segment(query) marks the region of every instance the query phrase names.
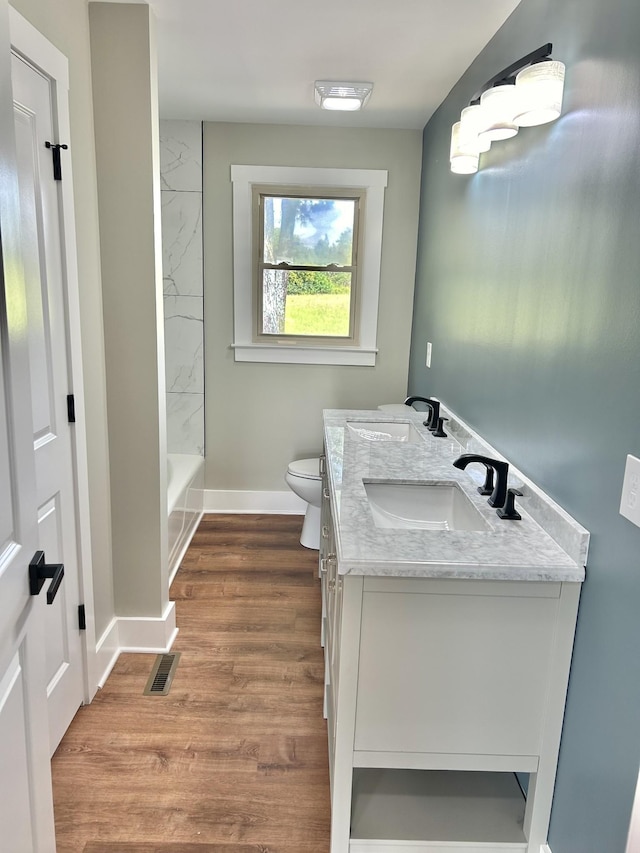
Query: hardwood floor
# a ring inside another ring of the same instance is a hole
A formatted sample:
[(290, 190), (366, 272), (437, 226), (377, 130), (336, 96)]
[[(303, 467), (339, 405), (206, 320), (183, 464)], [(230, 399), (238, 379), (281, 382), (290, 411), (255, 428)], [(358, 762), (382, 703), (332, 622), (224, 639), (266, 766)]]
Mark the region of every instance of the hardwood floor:
[(317, 577), (317, 553), (299, 545), (300, 517), (205, 515), (172, 586), (180, 631), (173, 650), (183, 653), (168, 696), (142, 696), (155, 655), (122, 654), (105, 685), (91, 705), (80, 709), (52, 760), (58, 853), (327, 853), (329, 846), (329, 793), (326, 728), (322, 715), (324, 669), (320, 644), (320, 592)]

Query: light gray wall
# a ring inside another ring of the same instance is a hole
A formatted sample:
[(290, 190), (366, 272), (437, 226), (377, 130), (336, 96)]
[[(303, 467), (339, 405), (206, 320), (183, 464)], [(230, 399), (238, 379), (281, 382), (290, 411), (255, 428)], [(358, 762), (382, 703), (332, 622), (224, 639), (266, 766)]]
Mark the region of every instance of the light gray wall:
[(112, 578), (109, 482), (109, 459), (106, 414), (106, 388), (95, 162), (88, 13), (87, 0), (12, 0), (12, 5), (69, 59), (70, 93), (71, 155), (73, 159), (73, 172), (82, 337), (82, 344), (88, 452), (92, 554), (96, 634), (99, 639), (114, 615), (113, 582)]
[(118, 616), (161, 616), (168, 599), (167, 556), (166, 439), (162, 294), (158, 118), (154, 21), (149, 5), (91, 3), (89, 8), (99, 204), (107, 378), (108, 423), (111, 469), (111, 510), (112, 516), (115, 605)]
[[(205, 370), (206, 486), (211, 489), (286, 490), (284, 476), (288, 461), (321, 452), (321, 411), (328, 407), (374, 407), (380, 403), (401, 400), (406, 387), (414, 277), (420, 170), (421, 135), (418, 131), (349, 129), (240, 124), (204, 123)], [(360, 367), (235, 363), (230, 345), (233, 339), (232, 194), (230, 164), (333, 167), (389, 170), (389, 180), (385, 198), (378, 336), (379, 353), (375, 368)]]
[[(640, 456), (640, 144), (640, 7), (635, 0), (524, 0), (458, 84), (426, 128), (417, 280), (409, 388), (412, 393), (432, 393), (443, 399), (592, 532), (592, 543), (582, 595), (549, 841), (553, 853), (623, 853), (640, 757), (640, 530), (618, 514), (626, 453)], [(515, 139), (498, 143), (481, 160), (481, 172), (471, 177), (452, 175), (447, 164), (451, 124), (479, 86), (504, 67), (547, 41), (553, 41), (555, 57), (567, 63), (564, 115), (546, 127), (523, 128)], [(427, 371), (423, 359), (426, 339), (433, 342), (433, 367)]]

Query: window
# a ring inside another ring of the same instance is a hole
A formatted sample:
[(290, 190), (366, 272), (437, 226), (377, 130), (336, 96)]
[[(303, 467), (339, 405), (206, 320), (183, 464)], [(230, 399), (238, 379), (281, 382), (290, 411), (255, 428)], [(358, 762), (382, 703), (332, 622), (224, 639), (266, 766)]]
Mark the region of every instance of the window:
[(301, 189), (253, 186), (253, 243), (256, 247), (256, 340), (289, 339), (339, 344), (357, 342), (358, 336), (356, 303), (358, 290), (359, 224), (363, 192), (356, 190), (333, 190), (330, 194), (320, 189)]
[(384, 190), (388, 178), (385, 171), (312, 168), (232, 166), (234, 242), (234, 347), (236, 361), (375, 365)]

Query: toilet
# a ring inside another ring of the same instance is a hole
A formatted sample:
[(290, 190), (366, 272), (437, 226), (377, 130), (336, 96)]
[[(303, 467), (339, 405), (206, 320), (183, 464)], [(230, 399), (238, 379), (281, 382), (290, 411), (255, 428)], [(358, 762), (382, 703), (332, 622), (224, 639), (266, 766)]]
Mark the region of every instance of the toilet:
[(285, 478), (288, 485), (294, 493), (308, 503), (299, 542), (306, 548), (318, 550), (320, 543), (320, 514), (322, 487), (322, 477), (320, 473), (319, 457), (297, 460), (289, 463)]

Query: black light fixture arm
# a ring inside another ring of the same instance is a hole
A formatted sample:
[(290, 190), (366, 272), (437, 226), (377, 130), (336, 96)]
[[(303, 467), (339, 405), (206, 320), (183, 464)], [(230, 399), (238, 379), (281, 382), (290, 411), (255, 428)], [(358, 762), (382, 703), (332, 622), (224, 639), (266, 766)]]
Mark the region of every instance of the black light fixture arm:
[(512, 75), (526, 67), (549, 57), (552, 51), (552, 43), (548, 43), (535, 50), (503, 69), (486, 82), (478, 92), (473, 97), (470, 102), (471, 104), (479, 102), (481, 94), (497, 83), (508, 80)]

